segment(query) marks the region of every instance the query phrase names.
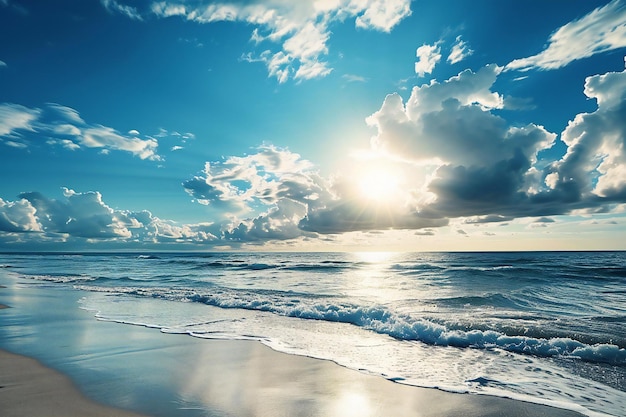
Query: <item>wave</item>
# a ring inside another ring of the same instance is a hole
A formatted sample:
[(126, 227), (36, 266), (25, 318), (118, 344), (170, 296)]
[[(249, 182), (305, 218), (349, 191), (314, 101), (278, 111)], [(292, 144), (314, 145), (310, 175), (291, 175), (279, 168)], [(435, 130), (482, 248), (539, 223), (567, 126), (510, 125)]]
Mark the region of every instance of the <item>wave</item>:
[(460, 307), (468, 305), (473, 306), (481, 306), (496, 307), (513, 308), (518, 307), (518, 304), (512, 299), (500, 293), (495, 293), (479, 296), (480, 295), (470, 296), (464, 296), (430, 299), (429, 302), (438, 305), (442, 305), (456, 307)]
[(145, 259), (149, 260), (156, 259), (161, 259), (161, 258), (155, 255), (139, 255), (138, 254), (137, 259)]
[(289, 292), (267, 290), (252, 292), (219, 289), (209, 294), (202, 294), (189, 289), (139, 288), (118, 287), (110, 288), (84, 286), (79, 289), (99, 292), (103, 292), (161, 299), (173, 301), (194, 302), (222, 308), (234, 308), (268, 312), (294, 318), (345, 323), (355, 325), (377, 333), (387, 335), (399, 340), (422, 342), (429, 345), (479, 349), (501, 349), (505, 351), (542, 357), (557, 357), (622, 366), (626, 365), (626, 349), (610, 343), (601, 343), (590, 345), (568, 337), (534, 337), (530, 335), (508, 335), (501, 329), (454, 329), (444, 323), (440, 323), (424, 318), (395, 313), (384, 306), (361, 306), (349, 303), (315, 303), (307, 299), (308, 295)]
[(349, 263), (324, 262), (308, 264), (297, 264), (267, 263), (257, 262), (251, 263), (238, 260), (228, 260), (224, 261), (216, 261), (199, 263), (195, 261), (187, 263), (196, 265), (192, 268), (196, 270), (215, 269), (224, 269), (256, 271), (270, 270), (273, 269), (284, 271), (291, 271), (326, 272), (334, 270), (342, 270), (353, 267), (353, 264)]

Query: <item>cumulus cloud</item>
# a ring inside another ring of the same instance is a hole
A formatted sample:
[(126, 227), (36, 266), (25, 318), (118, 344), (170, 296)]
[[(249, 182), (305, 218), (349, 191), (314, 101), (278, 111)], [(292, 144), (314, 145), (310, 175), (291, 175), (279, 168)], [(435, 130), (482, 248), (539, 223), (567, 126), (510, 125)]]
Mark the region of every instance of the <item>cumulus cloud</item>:
[(589, 77), (585, 84), (585, 93), (599, 103), (596, 112), (577, 115), (560, 137), (569, 149), (559, 161), (541, 159), (540, 153), (552, 147), (558, 135), (537, 124), (511, 124), (495, 112), (504, 106), (503, 97), (492, 88), (503, 68), (490, 64), (476, 72), (467, 70), (441, 83), (434, 81), (414, 88), (406, 104), (398, 94), (387, 95), (380, 109), (366, 120), (376, 131), (371, 144), (376, 155), (385, 155), (398, 170), (403, 169), (404, 182), (387, 185), (398, 189), (386, 199), (366, 198), (359, 189), (359, 181), (368, 180), (363, 173), (377, 169), (373, 161), (365, 160), (363, 170), (347, 167), (343, 172), (327, 179), (322, 178), (315, 172), (313, 164), (288, 151), (272, 147), (262, 147), (254, 154), (206, 164), (204, 173), (184, 183), (189, 194), (203, 204), (228, 206), (231, 218), (221, 228), (223, 238), (239, 242), (290, 239), (299, 237), (362, 231), (398, 229), (431, 230), (450, 224), (450, 219), (460, 218), (464, 224), (501, 223), (524, 217), (540, 218), (537, 223), (549, 223), (552, 216), (583, 210), (608, 211), (613, 204), (626, 202), (625, 115), (626, 82), (624, 73), (611, 73)]
[(100, 192), (86, 192), (82, 193), (63, 187), (63, 198), (57, 199), (49, 198), (38, 192), (29, 192), (20, 194), (17, 201), (5, 201), (0, 198), (0, 239), (6, 242), (8, 236), (18, 236), (27, 232), (31, 234), (35, 232), (40, 242), (48, 241), (67, 242), (77, 241), (97, 243), (96, 242), (138, 243), (142, 244), (175, 242), (203, 244), (216, 240), (215, 232), (219, 233), (219, 228), (212, 223), (206, 223), (179, 225), (171, 221), (159, 219), (146, 210), (137, 212), (113, 209), (104, 202)]
[(433, 71), (436, 65), (442, 59), (441, 50), (438, 44), (430, 45), (425, 44), (416, 49), (416, 56), (418, 59), (415, 65), (415, 72), (418, 76), (423, 77), (427, 74), (431, 74)]
[(41, 109), (34, 109), (11, 103), (2, 103), (0, 107), (0, 140), (4, 140), (7, 145), (17, 144), (25, 148), (34, 135), (47, 137), (47, 144), (56, 144), (70, 150), (75, 150), (81, 148), (98, 148), (105, 152), (114, 151), (120, 151), (129, 152), (142, 159), (157, 160), (161, 159), (157, 152), (158, 143), (156, 139), (149, 137), (142, 139), (138, 137), (138, 132), (132, 131), (127, 135), (121, 133), (110, 127), (85, 122), (76, 110), (56, 104), (48, 104)]
[[(409, 0), (351, 0), (321, 1), (305, 0), (291, 2), (282, 1), (243, 3), (237, 2), (185, 2), (161, 1), (152, 3), (149, 13), (160, 18), (181, 17), (189, 21), (205, 24), (223, 21), (244, 22), (253, 26), (250, 40), (262, 50), (243, 54), (242, 59), (251, 62), (261, 62), (266, 65), (269, 75), (282, 83), (290, 79), (301, 80), (323, 77), (333, 71), (324, 58), (328, 53), (328, 44), (331, 34), (329, 27), (333, 22), (342, 22), (349, 18), (354, 18), (356, 28), (388, 32), (411, 13)], [(132, 18), (137, 10), (113, 0), (102, 0), (107, 7), (126, 14)]]
[(549, 167), (545, 178), (546, 184), (554, 193), (560, 194), (563, 198), (574, 201), (599, 199), (613, 201), (626, 201), (626, 123), (626, 70), (621, 72), (610, 72), (606, 74), (591, 76), (586, 79), (584, 92), (588, 97), (597, 100), (598, 108), (595, 112), (578, 114), (568, 125), (560, 138), (569, 147), (563, 158)]
[[(306, 160), (301, 159), (300, 155), (271, 146), (262, 146), (253, 154), (241, 157), (234, 156), (220, 162), (207, 162), (202, 173), (183, 183), (185, 190), (199, 203), (222, 208), (224, 217), (229, 218), (252, 212), (261, 206), (262, 210), (270, 210), (256, 220), (257, 230), (259, 222), (263, 221), (277, 225), (277, 216), (296, 222), (301, 218), (305, 207), (316, 202), (324, 193), (325, 187), (321, 178), (313, 168), (313, 164)], [(232, 230), (239, 229), (238, 235), (246, 225), (235, 224), (228, 227)], [(267, 226), (264, 230), (268, 231), (273, 230), (273, 226)], [(249, 221), (247, 224), (251, 230), (253, 224)], [(286, 219), (279, 222), (284, 226)]]
[(557, 30), (550, 37), (546, 49), (534, 56), (514, 60), (506, 66), (506, 70), (528, 70), (534, 68), (548, 70), (564, 67), (573, 61), (589, 57), (596, 54), (626, 47), (626, 0), (613, 0), (607, 5), (597, 8), (580, 19), (568, 23)]
[(38, 232), (42, 231), (41, 226), (35, 216), (35, 209), (28, 200), (23, 199), (13, 202), (7, 202), (0, 198), (0, 232), (8, 232), (12, 233), (23, 232)]
[(125, 226), (115, 214), (114, 210), (103, 203), (101, 194), (96, 192), (82, 193), (77, 193), (72, 190), (64, 188), (64, 200), (52, 200), (36, 192), (23, 193), (17, 197), (29, 202), (35, 210), (43, 231), (57, 233), (86, 238), (99, 238), (128, 237), (130, 234)]
[[(490, 90), (502, 68), (490, 64), (475, 73), (467, 70), (441, 84), (435, 81), (418, 87), (414, 87), (406, 105), (398, 94), (391, 94), (386, 97), (380, 110), (366, 119), (367, 123), (377, 129), (378, 133), (372, 140), (372, 145), (375, 149), (409, 157), (424, 162), (438, 160), (450, 163), (468, 162), (478, 165), (484, 163), (497, 155), (504, 155), (511, 157), (516, 147), (504, 138), (520, 133), (507, 128), (504, 120), (484, 110), (503, 107), (503, 98), (498, 94)], [(493, 141), (494, 130), (502, 139), (497, 142)]]
[(598, 102), (598, 110), (577, 115), (560, 136), (567, 147), (565, 155), (559, 161), (539, 160), (539, 152), (550, 148), (555, 142), (557, 135), (536, 124), (512, 125), (492, 111), (503, 106), (501, 96), (490, 90), (501, 69), (489, 65), (476, 73), (466, 71), (442, 83), (435, 82), (414, 88), (406, 104), (398, 94), (387, 96), (381, 108), (366, 120), (378, 130), (372, 141), (374, 149), (401, 157), (405, 160), (432, 167), (432, 175), (416, 180), (412, 190), (430, 196), (415, 204), (415, 214), (422, 219), (442, 219), (466, 217), (470, 223), (500, 222), (519, 217), (559, 215), (579, 210), (606, 211), (614, 204), (626, 202), (626, 124), (626, 71), (588, 77), (585, 84), (585, 94)]

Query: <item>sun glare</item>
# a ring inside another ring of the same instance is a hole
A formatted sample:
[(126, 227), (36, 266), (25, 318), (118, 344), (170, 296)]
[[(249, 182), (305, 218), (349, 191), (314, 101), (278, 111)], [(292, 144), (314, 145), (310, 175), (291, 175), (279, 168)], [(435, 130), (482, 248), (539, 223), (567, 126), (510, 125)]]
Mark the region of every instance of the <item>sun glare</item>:
[(397, 254), (394, 252), (370, 251), (364, 252), (355, 252), (357, 259), (362, 262), (375, 264), (379, 263), (383, 263), (389, 260)]
[(390, 198), (398, 191), (399, 181), (398, 176), (390, 171), (378, 168), (367, 172), (360, 179), (358, 185), (359, 191), (362, 197), (369, 200), (382, 201), (388, 200)]

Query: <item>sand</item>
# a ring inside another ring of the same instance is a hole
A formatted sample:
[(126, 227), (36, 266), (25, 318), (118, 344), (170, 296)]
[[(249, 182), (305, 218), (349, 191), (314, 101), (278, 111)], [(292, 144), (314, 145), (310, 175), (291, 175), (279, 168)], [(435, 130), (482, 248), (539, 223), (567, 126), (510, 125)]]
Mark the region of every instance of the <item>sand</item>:
[(88, 399), (78, 391), (69, 378), (42, 365), (33, 359), (0, 350), (0, 414), (4, 417), (20, 417), (24, 416), (37, 417), (86, 417), (139, 417), (140, 415), (101, 405)]
[(29, 285), (3, 280), (7, 288), (0, 290), (0, 301), (12, 307), (0, 312), (0, 348), (37, 358), (44, 366), (31, 359), (4, 353), (0, 357), (0, 406), (2, 417), (65, 416), (131, 416), (109, 406), (156, 417), (235, 416), (239, 417), (300, 416), (346, 416), (493, 417), (497, 416), (520, 417), (573, 417), (581, 415), (574, 412), (513, 400), (480, 395), (458, 394), (408, 386), (339, 366), (331, 362), (279, 353), (255, 341), (207, 340), (184, 335), (163, 334), (159, 330), (94, 320), (93, 313), (77, 309), (80, 294), (72, 290)]

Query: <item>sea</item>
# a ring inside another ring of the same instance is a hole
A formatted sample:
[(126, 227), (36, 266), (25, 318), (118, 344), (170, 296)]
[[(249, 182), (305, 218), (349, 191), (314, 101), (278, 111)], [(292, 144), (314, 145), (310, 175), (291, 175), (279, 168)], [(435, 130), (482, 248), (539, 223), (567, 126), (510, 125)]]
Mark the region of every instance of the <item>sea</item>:
[(369, 252), (341, 253), (210, 253), (102, 253), (0, 254), (0, 266), (27, 284), (52, 286), (81, 293), (77, 307), (91, 312), (95, 319), (155, 328), (166, 334), (185, 334), (196, 338), (256, 340), (280, 352), (329, 360), (342, 366), (405, 384), (454, 392), (501, 396), (570, 409), (592, 416), (626, 416), (626, 252), (404, 253)]

